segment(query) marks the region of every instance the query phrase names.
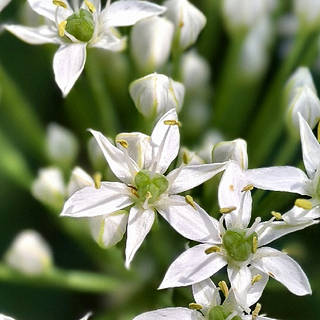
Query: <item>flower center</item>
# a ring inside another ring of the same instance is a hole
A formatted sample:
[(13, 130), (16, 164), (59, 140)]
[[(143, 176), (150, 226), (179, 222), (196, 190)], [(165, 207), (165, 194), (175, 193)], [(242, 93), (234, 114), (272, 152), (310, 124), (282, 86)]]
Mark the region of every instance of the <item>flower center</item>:
[[(226, 320), (231, 314), (231, 313), (226, 307), (221, 305), (218, 305), (211, 308), (208, 313), (208, 319), (211, 320)], [(235, 316), (230, 320), (241, 320), (241, 317), (239, 316)]]
[(81, 8), (78, 13), (75, 13), (70, 16), (66, 19), (67, 24), (66, 22), (65, 30), (70, 34), (76, 38), (78, 40), (84, 42), (88, 42), (92, 38), (94, 31), (94, 21), (92, 13), (85, 9)]
[(167, 179), (161, 174), (157, 173), (153, 173), (147, 170), (140, 170), (135, 176), (134, 181), (137, 188), (137, 194), (140, 200), (144, 202), (148, 198), (148, 203), (152, 203), (158, 199), (161, 194), (167, 190), (169, 184)]
[(245, 261), (249, 258), (252, 253), (255, 253), (256, 249), (257, 241), (257, 236), (256, 232), (251, 233), (250, 235), (246, 236), (246, 230), (241, 229), (237, 228), (233, 228), (226, 231), (225, 235), (223, 237), (223, 244), (228, 254), (228, 256), (237, 261)]

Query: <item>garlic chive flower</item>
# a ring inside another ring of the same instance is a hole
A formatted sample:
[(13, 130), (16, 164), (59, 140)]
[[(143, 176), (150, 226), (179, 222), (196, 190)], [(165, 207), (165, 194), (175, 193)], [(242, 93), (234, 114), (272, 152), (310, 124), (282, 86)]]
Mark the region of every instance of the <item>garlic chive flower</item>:
[[(196, 203), (194, 210), (198, 212), (206, 223), (206, 240), (182, 253), (170, 266), (159, 288), (161, 289), (191, 285), (202, 281), (210, 277), (226, 265), (228, 276), (237, 301), (245, 311), (249, 311), (250, 304), (246, 298), (250, 291), (258, 300), (266, 282), (253, 281), (252, 273), (254, 269), (265, 278), (270, 276), (280, 282), (296, 295), (311, 294), (311, 289), (307, 278), (299, 265), (286, 254), (270, 247), (262, 247), (270, 242), (290, 232), (302, 229), (310, 224), (291, 226), (282, 221), (277, 222), (273, 216), (268, 222), (261, 222), (260, 217), (256, 219), (249, 228), (249, 223), (251, 215), (251, 197), (250, 190), (252, 186), (244, 184), (245, 176), (236, 162), (230, 162), (224, 173), (219, 186), (219, 204), (223, 203), (222, 211), (223, 213), (219, 221), (211, 217), (201, 208)], [(225, 194), (225, 198), (220, 201), (220, 194)], [(229, 201), (225, 204), (224, 200)]]
[(130, 208), (127, 217), (126, 266), (128, 269), (136, 252), (153, 225), (156, 211), (169, 222), (171, 226), (188, 239), (197, 240), (204, 240), (204, 232), (207, 228), (205, 222), (200, 215), (194, 208), (194, 203), (190, 196), (186, 198), (177, 194), (193, 188), (206, 181), (225, 168), (225, 163), (182, 166), (165, 175), (169, 166), (179, 153), (179, 124), (175, 110), (171, 109), (159, 120), (153, 130), (151, 136), (147, 136), (141, 133), (123, 133), (117, 136), (116, 140), (117, 146), (115, 146), (99, 132), (91, 130), (99, 145), (112, 171), (121, 182), (101, 182), (99, 189), (92, 186), (86, 187), (72, 195), (65, 204), (61, 215), (73, 217), (91, 217), (102, 216), (106, 218), (118, 211)]
[(105, 8), (101, 11), (101, 5), (100, 0), (84, 1), (75, 0), (72, 7), (66, 0), (27, 0), (33, 11), (46, 18), (48, 23), (37, 28), (17, 25), (4, 25), (6, 29), (25, 42), (36, 45), (48, 43), (56, 44), (60, 46), (54, 56), (53, 66), (56, 82), (65, 97), (67, 96), (84, 68), (86, 57), (86, 46), (100, 48), (106, 50), (118, 51), (124, 49), (124, 41), (114, 27), (134, 25), (138, 21), (144, 18), (160, 14), (166, 11), (164, 7), (146, 1), (126, 0), (116, 1), (112, 3), (108, 0)]

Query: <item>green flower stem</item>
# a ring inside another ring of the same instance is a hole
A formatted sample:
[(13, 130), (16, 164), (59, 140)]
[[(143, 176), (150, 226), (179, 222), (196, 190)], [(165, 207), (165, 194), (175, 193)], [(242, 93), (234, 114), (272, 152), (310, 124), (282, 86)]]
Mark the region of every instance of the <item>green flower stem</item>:
[(125, 282), (105, 275), (91, 272), (79, 271), (74, 270), (70, 271), (54, 268), (49, 269), (48, 271), (40, 275), (28, 275), (15, 270), (3, 263), (0, 263), (0, 281), (3, 282), (14, 283), (42, 287), (52, 287), (76, 291), (80, 292), (101, 293), (113, 292), (125, 286)]
[(271, 152), (282, 129), (284, 124), (283, 120), (284, 116), (283, 108), (281, 106), (281, 101), (284, 84), (294, 70), (294, 69), (298, 67), (301, 61), (305, 61), (304, 57), (308, 56), (308, 44), (315, 40), (317, 33), (310, 33), (300, 32), (297, 37), (293, 49), (282, 65), (280, 69), (267, 92), (264, 102), (258, 111), (255, 119), (253, 122), (247, 137), (247, 141), (249, 145), (255, 145), (255, 151), (250, 157), (250, 162), (255, 168), (265, 164), (265, 160)]
[(38, 117), (29, 103), (25, 98), (19, 88), (6, 72), (0, 63), (1, 104), (1, 122), (10, 126), (11, 132), (14, 132), (13, 136), (18, 138), (19, 142), (29, 150), (32, 155), (41, 159), (44, 158), (45, 132)]
[(99, 121), (100, 129), (107, 133), (111, 136), (115, 136), (118, 132), (118, 122), (116, 112), (115, 113), (116, 108), (109, 93), (110, 93), (104, 81), (102, 71), (99, 65), (96, 60), (99, 57), (95, 55), (95, 53), (93, 49), (87, 57), (86, 68), (86, 73), (88, 78), (88, 82), (90, 86), (93, 93), (94, 102), (89, 108), (94, 108), (91, 113), (95, 113)]

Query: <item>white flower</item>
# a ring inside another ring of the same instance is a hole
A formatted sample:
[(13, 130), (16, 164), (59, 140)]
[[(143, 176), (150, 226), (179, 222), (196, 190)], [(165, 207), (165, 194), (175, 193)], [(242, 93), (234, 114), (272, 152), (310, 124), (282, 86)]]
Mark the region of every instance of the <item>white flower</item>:
[(136, 317), (132, 320), (149, 320), (164, 319), (166, 318), (172, 320), (203, 320), (201, 319), (210, 320), (222, 319), (239, 320), (247, 320), (251, 319), (262, 320), (273, 320), (263, 316), (256, 315), (255, 319), (252, 315), (246, 315), (237, 303), (232, 288), (229, 292), (225, 287), (226, 292), (224, 292), (226, 299), (221, 304), (221, 299), (219, 294), (219, 290), (209, 278), (196, 284), (192, 285), (192, 289), (195, 303), (190, 303), (189, 308), (180, 308), (182, 307), (160, 309), (155, 311), (147, 312)]
[(172, 109), (165, 114), (157, 123), (150, 137), (139, 133), (117, 135), (117, 147), (112, 144), (100, 133), (96, 131), (91, 131), (99, 144), (111, 169), (121, 182), (101, 182), (100, 188), (86, 187), (74, 194), (65, 204), (61, 216), (82, 217), (92, 217), (104, 215), (111, 215), (118, 211), (131, 206), (128, 217), (127, 230), (126, 257), (126, 266), (129, 267), (131, 260), (152, 227), (155, 217), (155, 210), (161, 214), (177, 231), (187, 238), (196, 240), (203, 239), (205, 224), (198, 212), (193, 208), (194, 204), (191, 198), (175, 195), (199, 185), (224, 169), (225, 164), (214, 164), (182, 166), (164, 175), (172, 161), (176, 158), (179, 150), (179, 130), (176, 112)]
[(37, 28), (15, 25), (6, 25), (5, 28), (22, 40), (31, 44), (36, 44), (53, 43), (61, 46), (55, 54), (53, 62), (53, 66), (56, 82), (66, 97), (83, 70), (86, 58), (86, 48), (87, 46), (116, 51), (123, 48), (123, 41), (115, 30), (114, 27), (134, 25), (138, 21), (144, 18), (163, 13), (165, 8), (145, 1), (127, 0), (121, 0), (112, 3), (108, 0), (105, 9), (101, 10), (101, 5), (100, 0), (84, 1), (80, 7), (79, 0), (73, 1), (74, 7), (72, 8), (67, 1), (61, 0), (27, 0), (34, 11), (48, 19), (48, 23)]
[(51, 250), (49, 246), (42, 237), (39, 233), (33, 230), (25, 230), (17, 235), (12, 244), (8, 250), (5, 255), (5, 259), (6, 263), (15, 269), (29, 275), (36, 275), (41, 274), (45, 272), (51, 267), (53, 259)]
[(299, 230), (313, 223), (312, 222), (301, 225), (291, 226), (282, 221), (274, 222), (274, 218), (267, 222), (260, 222), (260, 218), (256, 219), (252, 226), (248, 227), (251, 215), (251, 196), (244, 173), (236, 162), (230, 162), (221, 180), (219, 187), (219, 202), (223, 215), (219, 221), (207, 215), (205, 211), (196, 205), (197, 210), (207, 222), (206, 240), (182, 253), (170, 266), (159, 289), (172, 287), (187, 286), (205, 280), (227, 265), (228, 276), (237, 301), (245, 311), (249, 310), (250, 303), (246, 300), (249, 292), (254, 292), (255, 299), (259, 299), (266, 282), (252, 282), (252, 268), (257, 269), (259, 274), (264, 277), (273, 277), (284, 285), (293, 293), (299, 295), (311, 294), (311, 289), (307, 277), (297, 263), (286, 254), (282, 252), (269, 247), (262, 247), (277, 238), (294, 231)]
[(178, 112), (181, 110), (183, 103), (185, 91), (183, 84), (175, 81), (165, 75), (154, 73), (134, 81), (130, 85), (129, 89), (131, 97), (133, 100), (138, 111), (147, 118), (155, 119), (161, 117), (168, 111), (173, 108)]

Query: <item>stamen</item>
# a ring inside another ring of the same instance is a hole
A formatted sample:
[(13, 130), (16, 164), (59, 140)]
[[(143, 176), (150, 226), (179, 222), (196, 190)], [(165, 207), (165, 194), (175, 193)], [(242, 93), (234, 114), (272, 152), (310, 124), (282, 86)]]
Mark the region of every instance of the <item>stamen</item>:
[(227, 285), (225, 281), (220, 281), (218, 284), (219, 287), (226, 299), (228, 297), (229, 293), (229, 291)]
[(184, 164), (188, 164), (189, 160), (186, 152), (183, 152), (182, 159), (182, 160)]
[(282, 219), (282, 215), (278, 212), (272, 211), (271, 213), (275, 218), (277, 220), (281, 220)]
[(254, 254), (257, 252), (258, 244), (258, 239), (255, 235), (252, 240), (252, 248), (251, 253)]
[(257, 275), (253, 276), (252, 280), (251, 278), (251, 283), (252, 285), (257, 282), (261, 280), (262, 279), (262, 275), (258, 274), (255, 274)]
[(137, 192), (139, 190), (134, 186), (129, 184), (128, 186), (131, 190), (131, 193), (138, 198), (140, 198)]
[(185, 199), (186, 203), (190, 205), (196, 210), (197, 210), (194, 202), (192, 196), (188, 195), (186, 195)]
[(199, 310), (203, 308), (203, 306), (199, 304), (195, 303), (189, 303), (189, 306), (188, 307), (193, 310)]
[(94, 183), (95, 188), (98, 189), (101, 187), (101, 182), (102, 174), (100, 172), (96, 172), (98, 173), (95, 173), (93, 177)]
[(96, 10), (95, 6), (89, 1), (88, 0), (84, 0), (85, 3), (91, 13), (95, 12)]
[(64, 37), (65, 33), (65, 29), (67, 24), (67, 21), (64, 21), (60, 22), (60, 23), (58, 27), (59, 35), (60, 37)]
[(250, 191), (253, 190), (254, 186), (251, 184), (249, 185), (248, 185), (244, 187), (243, 188), (241, 191), (242, 192)]
[(295, 205), (298, 207), (303, 209), (308, 210), (312, 209), (312, 204), (309, 200), (305, 199), (298, 199), (295, 201)]
[(212, 246), (208, 248), (205, 250), (206, 255), (207, 254), (216, 253), (216, 252), (220, 252), (222, 250), (218, 247), (216, 246)]
[(235, 206), (231, 206), (229, 207), (225, 207), (220, 209), (220, 213), (223, 214), (227, 214), (232, 212), (238, 208)]
[(259, 217), (257, 217), (251, 227), (246, 231), (245, 238), (249, 237), (254, 231), (255, 233), (255, 230), (257, 226), (261, 221), (261, 218)]
[(252, 312), (252, 320), (255, 320), (258, 316), (261, 309), (261, 304), (259, 303), (257, 303), (254, 310)]
[(58, 0), (53, 0), (52, 3), (57, 6), (60, 7), (61, 7), (65, 9), (67, 9), (67, 4), (62, 1)]
[(181, 123), (179, 121), (175, 120), (164, 120), (164, 124), (167, 125), (176, 125), (180, 127), (181, 127)]
[(126, 140), (120, 139), (115, 142), (119, 143), (123, 148), (127, 149), (129, 146), (128, 142)]

